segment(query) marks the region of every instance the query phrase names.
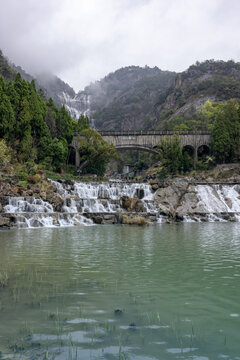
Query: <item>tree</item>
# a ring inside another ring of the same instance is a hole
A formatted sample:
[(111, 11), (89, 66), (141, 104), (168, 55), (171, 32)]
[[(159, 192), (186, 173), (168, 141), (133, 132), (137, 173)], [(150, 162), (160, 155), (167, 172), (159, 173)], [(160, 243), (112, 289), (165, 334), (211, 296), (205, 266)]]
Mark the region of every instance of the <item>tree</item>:
[(214, 155), (217, 161), (221, 163), (226, 162), (236, 161), (238, 159), (240, 152), (240, 111), (238, 102), (236, 100), (232, 100), (225, 104), (219, 104), (215, 106), (213, 113), (214, 122), (212, 128), (211, 147)]
[(24, 99), (21, 104), (21, 109), (18, 116), (16, 124), (16, 130), (15, 134), (16, 134), (15, 138), (16, 138), (18, 144), (17, 149), (20, 153), (22, 158), (24, 161), (28, 161), (31, 153), (32, 145), (31, 126), (30, 122), (31, 120), (31, 116), (30, 114), (28, 100)]
[(0, 140), (0, 166), (4, 166), (11, 162), (11, 156), (9, 150), (10, 150), (6, 144), (6, 141), (4, 140)]
[(160, 141), (157, 147), (161, 154), (160, 157), (162, 164), (165, 168), (168, 173), (175, 174), (178, 172), (183, 170), (184, 160), (182, 153), (182, 148), (179, 136), (180, 135), (174, 134), (173, 138), (167, 138)]
[(78, 133), (79, 131), (79, 133), (84, 130), (87, 129), (91, 128), (90, 127), (89, 121), (88, 117), (82, 114), (81, 114), (78, 120), (77, 126), (76, 129)]
[(66, 110), (64, 106), (63, 105), (59, 112), (57, 112), (56, 125), (57, 134), (57, 138), (65, 138), (69, 144), (70, 143), (71, 143), (73, 135), (73, 131), (72, 120), (70, 116)]
[(104, 174), (106, 166), (108, 162), (111, 157), (117, 157), (116, 149), (113, 145), (109, 145), (102, 137), (99, 133), (94, 130), (90, 128), (82, 131), (79, 137), (80, 148), (81, 160), (80, 166), (80, 170), (84, 170), (86, 172), (94, 173), (100, 176)]
[(7, 137), (5, 138), (10, 139), (12, 136), (13, 131), (15, 123), (14, 112), (10, 101), (6, 93), (7, 88), (4, 80), (1, 76), (0, 79), (0, 138)]
[(68, 149), (68, 145), (66, 139), (62, 139), (60, 140), (56, 138), (55, 139), (54, 138), (49, 146), (48, 153), (49, 158), (51, 159), (50, 161), (55, 170), (59, 171), (61, 170), (61, 166), (65, 163), (67, 159)]

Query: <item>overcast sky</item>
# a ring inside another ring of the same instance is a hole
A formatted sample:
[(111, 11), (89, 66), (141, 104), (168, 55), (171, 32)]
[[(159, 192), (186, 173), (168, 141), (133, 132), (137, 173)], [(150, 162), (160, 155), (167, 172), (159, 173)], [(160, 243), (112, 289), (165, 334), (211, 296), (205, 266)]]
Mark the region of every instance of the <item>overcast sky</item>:
[(21, 66), (32, 74), (47, 71), (54, 73), (70, 84), (77, 92), (92, 81), (98, 80), (118, 68), (129, 65), (156, 66), (164, 70), (182, 71), (198, 60), (213, 59), (229, 59), (240, 60), (240, 47), (239, 43), (240, 27), (240, 0), (40, 0), (0, 0), (1, 9), (0, 16), (0, 47), (5, 55), (17, 65)]

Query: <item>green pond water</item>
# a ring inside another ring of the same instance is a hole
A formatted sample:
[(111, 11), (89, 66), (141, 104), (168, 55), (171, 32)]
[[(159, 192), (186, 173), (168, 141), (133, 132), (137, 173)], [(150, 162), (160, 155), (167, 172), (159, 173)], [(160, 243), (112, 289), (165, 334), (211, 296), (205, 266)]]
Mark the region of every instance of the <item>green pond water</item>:
[(54, 359), (59, 360), (76, 359), (135, 359), (139, 360), (156, 359), (192, 359), (196, 360), (219, 359), (240, 359), (240, 223), (187, 223), (185, 224), (165, 224), (148, 227), (114, 226), (99, 226), (13, 230), (0, 232), (0, 272), (5, 279), (0, 291), (0, 359)]

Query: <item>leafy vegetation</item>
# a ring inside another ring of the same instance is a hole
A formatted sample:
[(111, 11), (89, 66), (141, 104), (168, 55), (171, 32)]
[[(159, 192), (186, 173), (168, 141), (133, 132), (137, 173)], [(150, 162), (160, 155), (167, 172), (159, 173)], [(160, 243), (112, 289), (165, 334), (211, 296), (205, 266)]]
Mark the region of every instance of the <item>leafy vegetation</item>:
[[(28, 82), (22, 79), (21, 75), (18, 73), (13, 81), (6, 82), (3, 77), (0, 77), (0, 140), (0, 165), (5, 166), (11, 160), (9, 150), (14, 153), (13, 160), (23, 165), (28, 163), (41, 164), (44, 168), (60, 172), (66, 163), (68, 158), (68, 144), (71, 143), (74, 133), (79, 132), (84, 145), (82, 160), (88, 162), (88, 170), (101, 175), (104, 171), (106, 163), (111, 155), (114, 155), (114, 149), (103, 141), (102, 137), (94, 130), (89, 129), (89, 120), (82, 115), (78, 122), (71, 118), (63, 105), (59, 110), (51, 98), (46, 102), (39, 94), (36, 89), (34, 81)], [(37, 182), (37, 178), (35, 173), (31, 174), (24, 170), (19, 172), (19, 178), (22, 182), (27, 180), (27, 174), (33, 177), (28, 182)]]
[(211, 124), (212, 132), (211, 146), (214, 157), (215, 156), (217, 163), (230, 162), (234, 162), (239, 160), (240, 152), (240, 108), (239, 101), (235, 100), (231, 100), (225, 104), (208, 104), (208, 108), (206, 111), (206, 116), (208, 117)]
[(182, 148), (180, 139), (179, 135), (175, 134), (172, 138), (167, 138), (162, 140), (158, 145), (158, 149), (161, 155), (160, 156), (161, 165), (159, 171), (159, 177), (164, 178), (168, 174), (174, 175), (178, 173), (183, 173), (188, 171), (193, 168), (193, 161), (190, 155), (186, 152), (182, 152)]
[[(239, 161), (240, 157), (240, 100), (232, 99), (225, 103), (212, 103), (208, 100), (199, 111), (199, 115), (212, 133), (211, 140), (211, 156), (202, 149), (203, 153), (199, 152), (199, 159), (196, 165), (198, 170), (207, 170), (217, 163), (227, 163)], [(163, 178), (168, 174), (185, 173), (193, 168), (193, 154), (191, 154), (186, 151), (182, 152), (180, 140), (178, 135), (174, 135), (173, 139), (169, 138), (163, 140), (158, 144), (158, 148), (161, 153), (160, 159), (161, 161), (159, 176)], [(185, 130), (185, 123), (180, 123), (178, 130)]]
[(213, 102), (225, 102), (233, 98), (240, 98), (240, 63), (236, 63), (232, 60), (227, 62), (221, 61), (208, 60), (201, 63), (199, 61), (194, 65), (190, 66), (188, 70), (176, 76), (175, 82), (176, 83), (160, 94), (158, 100), (155, 105), (155, 112), (156, 116), (155, 127), (157, 129), (172, 130), (182, 124), (190, 130), (206, 129), (207, 125), (199, 110), (204, 103), (209, 99)]
[(80, 149), (81, 159), (80, 169), (83, 174), (89, 173), (93, 173), (99, 176), (103, 176), (109, 159), (113, 157), (117, 158), (116, 148), (113, 145), (109, 145), (102, 137), (101, 135), (92, 129), (88, 128), (84, 128), (81, 132), (79, 136)]

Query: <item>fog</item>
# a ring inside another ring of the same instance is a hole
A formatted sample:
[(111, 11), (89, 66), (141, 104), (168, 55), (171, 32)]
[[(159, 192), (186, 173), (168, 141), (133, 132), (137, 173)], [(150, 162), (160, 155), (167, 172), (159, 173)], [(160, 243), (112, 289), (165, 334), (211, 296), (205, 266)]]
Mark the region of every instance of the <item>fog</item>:
[(207, 59), (240, 60), (240, 48), (238, 44), (240, 29), (239, 15), (240, 11), (240, 2), (236, 0), (99, 0), (44, 0), (40, 1), (30, 0), (2, 0), (0, 16), (0, 47), (5, 55), (12, 61), (32, 74), (44, 72), (51, 72), (59, 76), (77, 91), (90, 83), (121, 67), (130, 65), (149, 66), (157, 66), (164, 70), (182, 71), (195, 62)]

